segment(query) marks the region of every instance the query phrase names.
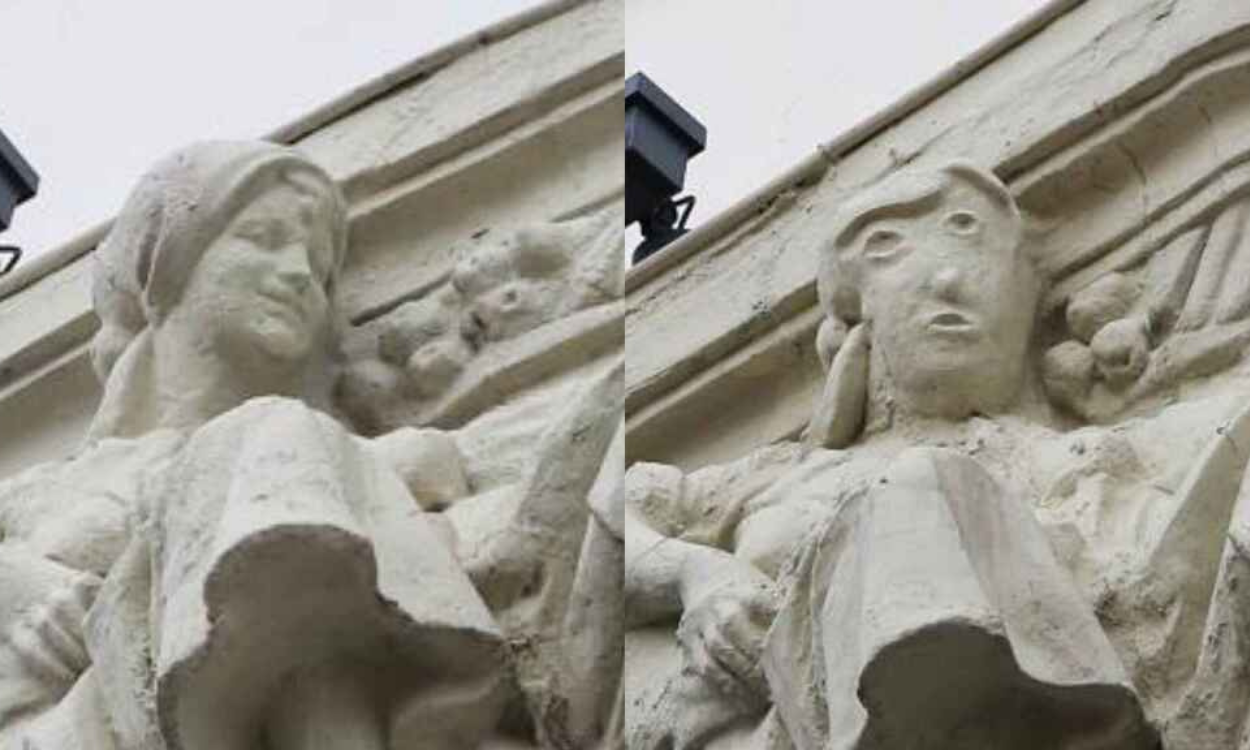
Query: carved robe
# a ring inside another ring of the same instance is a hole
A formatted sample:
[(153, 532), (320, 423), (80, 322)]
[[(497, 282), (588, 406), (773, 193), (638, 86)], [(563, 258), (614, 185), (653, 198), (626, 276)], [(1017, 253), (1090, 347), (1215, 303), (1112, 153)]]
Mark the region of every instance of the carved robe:
[(1017, 748), (1082, 746), (1128, 750), (1151, 750), (1156, 744), (1120, 659), (1067, 571), (1061, 566), (1025, 498), (991, 477), (973, 458), (949, 450), (913, 449), (892, 460), (874, 487), (847, 495), (786, 576), (790, 597), (771, 629), (764, 663), (777, 710), (798, 750), (1012, 746)]
[[(1093, 747), (1154, 747), (1142, 717), (1163, 737), (1165, 748), (1239, 747), (1248, 741), (1250, 693), (1244, 665), (1250, 616), (1244, 589), (1250, 521), (1246, 472), (1250, 457), (1250, 410), (1236, 393), (1187, 401), (1114, 427), (1089, 427), (1062, 433), (1015, 418), (973, 419), (950, 438), (883, 435), (848, 450), (805, 453), (796, 445), (771, 446), (735, 463), (684, 474), (667, 467), (641, 465), (631, 470), (631, 494), (658, 529), (671, 536), (729, 549), (778, 580), (787, 597), (767, 640), (764, 662), (771, 692), (771, 712), (744, 724), (742, 707), (704, 690), (698, 712), (677, 710), (681, 675), (657, 692), (634, 692), (633, 741), (644, 747), (649, 726), (679, 726), (699, 747), (894, 747), (890, 742), (988, 741), (951, 718), (978, 706), (969, 686), (960, 687), (960, 671), (969, 664), (994, 666), (986, 683), (1053, 715), (1056, 708), (1089, 723)], [(935, 700), (930, 706), (907, 704), (926, 690)], [(656, 640), (642, 632), (632, 636), (637, 650)], [(935, 721), (907, 721), (918, 713)]]
[[(401, 482), (336, 422), (299, 402), (268, 397), (250, 401), (185, 436), (163, 431), (135, 441), (109, 441), (65, 466), (37, 469), (8, 484), (1, 496), (7, 534), (1, 559), (26, 600), (3, 613), (0, 658), (22, 671), (7, 670), (0, 710), (6, 748), (23, 739), (41, 750), (249, 747), (260, 731), (265, 703), (298, 666), (341, 659), (373, 665), (395, 709), (389, 720), (395, 748), (426, 747), (428, 742), (470, 742), (493, 726), (501, 698), (502, 641), (485, 606)], [(62, 614), (56, 602), (74, 596), (91, 609), (85, 623)], [(63, 493), (70, 486), (84, 488), (72, 499)], [(85, 642), (85, 652), (66, 645)]]

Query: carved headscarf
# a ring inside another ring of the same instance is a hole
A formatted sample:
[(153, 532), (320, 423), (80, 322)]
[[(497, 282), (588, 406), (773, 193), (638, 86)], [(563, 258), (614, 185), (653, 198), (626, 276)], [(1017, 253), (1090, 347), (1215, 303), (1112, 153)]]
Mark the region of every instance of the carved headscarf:
[(150, 402), (152, 370), (151, 331), (178, 303), (203, 254), (241, 209), (284, 176), (300, 175), (302, 183), (318, 184), (333, 215), (335, 266), (326, 284), (332, 287), (345, 252), (347, 227), (345, 201), (339, 188), (323, 170), (294, 148), (263, 142), (214, 142), (196, 143), (163, 159), (141, 178), (127, 200), (112, 229), (96, 251), (92, 301), (103, 326), (92, 341), (93, 366), (106, 391), (87, 438), (139, 435), (155, 426)]

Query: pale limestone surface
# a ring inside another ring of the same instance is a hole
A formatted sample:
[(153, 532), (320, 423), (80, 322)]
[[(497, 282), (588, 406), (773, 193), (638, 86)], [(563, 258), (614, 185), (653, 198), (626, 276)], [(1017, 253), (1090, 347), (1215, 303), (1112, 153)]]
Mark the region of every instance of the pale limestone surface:
[[(1247, 380), (1243, 256), (1250, 19), (1244, 6), (1205, 0), (1138, 2), (1092, 0), (1055, 5), (858, 131), (823, 145), (819, 154), (631, 272), (627, 281), (628, 540), (627, 735), (629, 747), (1138, 747), (1235, 748), (1250, 742), (1244, 592)], [(979, 255), (958, 236), (955, 200), (911, 200), (968, 164), (983, 177), (982, 206), (995, 205), (982, 229), (996, 251)], [(914, 236), (914, 252), (890, 256), (899, 236)], [(1004, 235), (999, 218), (1019, 212), (1024, 224)]]
[[(338, 306), (346, 322), (341, 340), (350, 360), (376, 358), (378, 329), (389, 312), (447, 280), (463, 246), (497, 241), (521, 229), (589, 216), (605, 209), (623, 210), (623, 109), (624, 35), (620, 0), (553, 0), (377, 78), (267, 137), (302, 148), (340, 183), (348, 200), (352, 242), (338, 288)], [(98, 405), (99, 392), (86, 350), (98, 324), (90, 305), (91, 252), (104, 232), (100, 227), (41, 257), (0, 283), (0, 477), (37, 463), (68, 456), (77, 448)], [(479, 414), (471, 410), (442, 425), (457, 426)], [(509, 398), (517, 392), (503, 388), (495, 394)], [(66, 227), (67, 238), (86, 228)]]
[[(1141, 416), (1107, 427), (1072, 428), (1031, 372), (1030, 344), (1048, 333), (1035, 323), (1042, 283), (1024, 219), (1006, 186), (989, 172), (956, 162), (938, 169), (902, 171), (847, 201), (828, 223), (816, 282), (825, 319), (816, 340), (829, 374), (802, 442), (776, 444), (731, 464), (694, 471), (640, 462), (628, 472), (626, 599), (632, 628), (678, 617), (668, 635), (681, 649), (664, 659), (663, 635), (636, 630), (627, 661), (666, 679), (630, 682), (629, 747), (870, 748), (1141, 748), (1237, 747), (1250, 738), (1243, 591), (1247, 399), (1238, 389), (1201, 393), (1151, 412), (1130, 401)], [(1118, 321), (1131, 319), (1138, 294), (1130, 278), (1112, 274), (1081, 292), (1066, 316), (1091, 344), (1107, 388), (1123, 388), (1147, 368), (1130, 368), (1134, 356), (1168, 356), (1161, 351), (1100, 351), (1097, 342)], [(1169, 361), (1170, 385), (1196, 381), (1236, 361), (1194, 358)], [(1179, 283), (1185, 307), (1223, 307), (1223, 293), (1196, 273)]]
[[(338, 187), (323, 170), (294, 149), (260, 143), (204, 143), (169, 156), (143, 178), (96, 255), (95, 306), (102, 322), (91, 355), (106, 388), (85, 447), (68, 461), (34, 467), (0, 484), (4, 615), (0, 622), (0, 740), (4, 747), (69, 748), (468, 748), (519, 740), (562, 749), (612, 744), (622, 725), (619, 583), (621, 571), (622, 371), (609, 345), (596, 362), (570, 340), (562, 357), (543, 339), (547, 369), (569, 373), (544, 388), (534, 375), (510, 388), (526, 394), (481, 416), (457, 432), (401, 426), (373, 440), (356, 437), (327, 413), (339, 368), (334, 297), (346, 248), (346, 208)], [(620, 272), (591, 275), (593, 301), (578, 293), (584, 273), (549, 293), (579, 299), (488, 337), (470, 325), (496, 320), (472, 304), (454, 316), (470, 359), (496, 339), (510, 339), (521, 359), (532, 358), (533, 339), (573, 310), (613, 306), (620, 293)], [(588, 239), (584, 228), (534, 228), (462, 255), (461, 267), (527, 265), (536, 249), (567, 262)], [(598, 241), (599, 253), (621, 257), (619, 216), (614, 235)]]
[[(0, 286), (0, 472), (4, 525), (6, 641), (35, 656), (33, 678), (11, 664), (0, 667), (4, 731), (15, 735), (23, 718), (78, 736), (43, 738), (57, 747), (199, 746), (207, 733), (266, 731), (275, 747), (314, 747), (327, 726), (326, 747), (579, 748), (618, 745), (623, 724), (620, 584), (623, 565), (621, 383), (623, 37), (620, 2), (557, 0), (501, 23), (379, 78), (270, 136), (300, 146), (295, 160), (331, 177), (346, 199), (330, 234), (352, 237), (322, 304), (311, 297), (302, 313), (329, 321), (328, 332), (290, 325), (303, 306), (283, 293), (255, 304), (252, 267), (185, 262), (199, 252), (165, 254), (165, 273), (183, 281), (192, 267), (205, 271), (190, 304), (171, 313), (183, 335), (151, 336), (143, 305), (102, 296), (105, 327), (92, 309), (91, 288), (104, 229), (87, 233)], [(114, 247), (196, 246), (196, 221), (166, 235), (119, 216)], [(192, 179), (149, 192), (194, 216), (210, 203)], [(146, 289), (147, 264), (111, 267), (105, 288)], [(264, 361), (311, 347), (299, 372), (270, 372)], [(307, 528), (307, 537), (265, 534), (252, 546), (254, 525)], [(264, 195), (245, 210), (281, 213), (292, 197)], [(268, 342), (269, 356), (240, 356), (249, 336)], [(217, 329), (245, 333), (220, 338), (229, 357), (209, 356)], [(298, 670), (277, 689), (248, 665), (271, 675)], [(117, 381), (102, 395), (92, 360)], [(344, 669), (333, 655), (346, 650), (366, 671)], [(176, 615), (192, 626), (159, 632), (156, 626)], [(176, 482), (194, 490), (175, 503), (165, 497)], [(223, 695), (217, 707), (177, 695)], [(177, 429), (152, 428), (164, 409)], [(304, 635), (282, 642), (297, 622)], [(243, 402), (254, 391), (278, 396)], [(323, 252), (309, 260), (322, 273)]]
[[(612, 3), (573, 4), (551, 18), (586, 42), (576, 50), (542, 44), (542, 24), (490, 48), (517, 63), (524, 93), (511, 107), (457, 86), (492, 70), (481, 58), (452, 62), (419, 94), (418, 83), (303, 137), (352, 197), (353, 244), (340, 286), (343, 380), (301, 382), (201, 425), (101, 442), (61, 464), (93, 404), (82, 342), (95, 331), (86, 311), (82, 260), (0, 302), (0, 468), (37, 467), (6, 483), (5, 616), (12, 664), (36, 653), (31, 679), (0, 682), (69, 748), (114, 741), (102, 726), (139, 736), (165, 721), (194, 742), (213, 714), (184, 711), (177, 694), (220, 694), (239, 663), (280, 672), (291, 664), (278, 635), (297, 617), (316, 622), (306, 646), (371, 654), (372, 633), (439, 626), (386, 572), (391, 562), (440, 582), (466, 630), (484, 634), (474, 661), (430, 664), (436, 650), (399, 650), (404, 672), (442, 681), (390, 717), (414, 748), (444, 741), (422, 733), (480, 731), (492, 710), (502, 712), (494, 747), (1151, 747), (1230, 748), (1246, 745), (1244, 476), (1250, 443), (1244, 327), (1244, 158), (1250, 18), (1241, 6), (1212, 0), (1058, 3), (1034, 24), (629, 274), (629, 417), (624, 431), (609, 394), (619, 373), (620, 310), (600, 291), (614, 284), (610, 210), (619, 206), (619, 83), (603, 72), (613, 65)], [(305, 706), (346, 732), (327, 740), (366, 748), (380, 740), (370, 685), (332, 659), (303, 672), (257, 718), (277, 746), (312, 746)], [(287, 539), (249, 532), (259, 524), (312, 517), (319, 532), (292, 552), (299, 565), (324, 566), (326, 585), (256, 632), (268, 649), (238, 635), (228, 621), (172, 635), (166, 661), (152, 660), (150, 589), (99, 580), (150, 582), (172, 595), (173, 614), (274, 609), (268, 592), (298, 590)], [(422, 94), (456, 98), (468, 120), (424, 141)], [(156, 515), (165, 480), (224, 522), (210, 537), (195, 513)], [(160, 410), (117, 396), (106, 402), (98, 425), (148, 424)], [(284, 324), (286, 312), (251, 332), (294, 353), (315, 340)], [(264, 482), (306, 482), (324, 490), (270, 507), (260, 519), (240, 510), (284, 495)], [(132, 542), (147, 537), (192, 538), (175, 567)], [(231, 549), (266, 554), (266, 575), (230, 578)], [(216, 410), (168, 396), (175, 421), (193, 426)], [(167, 705), (150, 697), (148, 664), (169, 669)], [(187, 659), (201, 641), (227, 639), (219, 662)], [(245, 721), (258, 693), (231, 691), (230, 718)], [(559, 52), (560, 71), (529, 81), (527, 66)], [(359, 590), (376, 590), (404, 606), (379, 614)], [(492, 709), (491, 672), (505, 664), (501, 704)], [(424, 522), (390, 517), (399, 503), (425, 509)], [(210, 481), (228, 463), (256, 481)], [(199, 309), (232, 310), (229, 294)], [(13, 312), (47, 325), (19, 328)]]

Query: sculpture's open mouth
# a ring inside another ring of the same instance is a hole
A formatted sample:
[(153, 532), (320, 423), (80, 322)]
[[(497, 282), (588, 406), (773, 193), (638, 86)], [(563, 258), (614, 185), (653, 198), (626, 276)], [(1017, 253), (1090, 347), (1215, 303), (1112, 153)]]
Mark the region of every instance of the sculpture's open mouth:
[(930, 331), (943, 334), (960, 335), (970, 335), (976, 333), (978, 328), (975, 322), (966, 315), (952, 310), (947, 310), (934, 314), (928, 318), (927, 327)]

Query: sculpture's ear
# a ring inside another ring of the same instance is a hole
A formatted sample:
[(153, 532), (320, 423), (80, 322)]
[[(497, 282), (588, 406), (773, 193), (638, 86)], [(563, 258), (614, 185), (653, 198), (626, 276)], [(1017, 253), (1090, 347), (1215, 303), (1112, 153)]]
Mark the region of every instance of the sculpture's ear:
[(863, 427), (867, 397), (870, 344), (865, 324), (860, 323), (850, 330), (832, 358), (825, 384), (806, 431), (806, 443), (812, 447), (838, 449), (849, 446), (859, 435)]

